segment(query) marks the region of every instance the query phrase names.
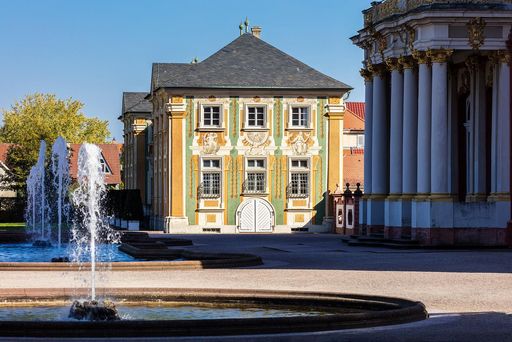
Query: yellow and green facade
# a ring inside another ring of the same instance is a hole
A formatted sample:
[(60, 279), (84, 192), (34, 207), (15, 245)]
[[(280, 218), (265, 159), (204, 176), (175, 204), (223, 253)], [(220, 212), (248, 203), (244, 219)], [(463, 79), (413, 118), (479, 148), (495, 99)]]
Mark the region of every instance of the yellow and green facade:
[[(350, 87), (318, 72), (287, 55), (250, 34), (245, 34), (201, 63), (187, 65), (179, 64), (153, 64), (151, 91), (146, 98), (153, 106), (151, 117), (152, 124), (151, 171), (152, 184), (151, 215), (152, 227), (174, 233), (195, 233), (206, 232), (239, 233), (314, 231), (330, 231), (332, 219), (330, 195), (343, 178), (342, 139), (343, 135), (344, 96)], [(278, 71), (269, 76), (273, 68)]]

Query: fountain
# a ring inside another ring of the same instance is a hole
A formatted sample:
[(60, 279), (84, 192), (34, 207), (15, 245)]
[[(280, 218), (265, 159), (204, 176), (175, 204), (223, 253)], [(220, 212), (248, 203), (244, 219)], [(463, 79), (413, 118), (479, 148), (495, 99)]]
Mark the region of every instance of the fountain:
[[(325, 331), (404, 323), (426, 319), (428, 315), (422, 303), (397, 298), (329, 293), (245, 290), (98, 288), (96, 283), (101, 247), (117, 242), (118, 236), (110, 227), (102, 208), (105, 192), (104, 176), (100, 164), (101, 150), (95, 145), (85, 144), (79, 149), (77, 186), (71, 196), (72, 229), (68, 249), (72, 263), (12, 262), (0, 262), (0, 270), (87, 271), (88, 288), (22, 289), (24, 291), (0, 290), (0, 337), (122, 337), (216, 336)], [(262, 265), (258, 256), (226, 253), (219, 254), (171, 250), (162, 242), (140, 237), (128, 236), (126, 241), (132, 243), (132, 253), (141, 253), (156, 259), (171, 253), (196, 255), (197, 260), (171, 261), (119, 262), (112, 265), (112, 270), (158, 270), (192, 268), (234, 267)], [(29, 202), (27, 208), (27, 219), (33, 234), (43, 241), (50, 238), (44, 164), (45, 143), (41, 142), (39, 161), (31, 171), (28, 183)], [(54, 144), (52, 155), (52, 177), (55, 191), (49, 193), (57, 202), (58, 243), (61, 243), (62, 225), (66, 210), (66, 192), (68, 188), (64, 141), (60, 140)], [(151, 246), (150, 250), (138, 248)], [(108, 255), (101, 261), (109, 261)], [(79, 302), (78, 298), (87, 298)]]
[(43, 139), (40, 143), (39, 155), (36, 165), (31, 170), (27, 182), (27, 195), (28, 199), (26, 213), (26, 219), (27, 225), (31, 230), (31, 234), (34, 241), (34, 246), (39, 247), (50, 247), (51, 231), (48, 223), (49, 219), (49, 210), (46, 195), (46, 176), (45, 167), (46, 143)]
[(66, 141), (61, 137), (59, 136), (54, 143), (52, 147), (51, 164), (52, 181), (53, 189), (53, 193), (56, 197), (57, 209), (56, 207), (57, 233), (57, 245), (60, 250), (62, 243), (62, 227), (63, 219), (64, 217), (66, 224), (69, 212), (69, 205), (67, 199), (67, 194), (70, 183), (68, 154)]
[(101, 243), (112, 243), (119, 239), (110, 227), (103, 211), (101, 204), (105, 197), (106, 191), (101, 164), (101, 152), (98, 146), (91, 144), (83, 144), (79, 150), (78, 161), (78, 187), (72, 194), (72, 200), (75, 210), (71, 235), (71, 261), (81, 264), (88, 258), (90, 265), (90, 294), (91, 300), (82, 303), (75, 301), (71, 308), (69, 316), (76, 319), (101, 320), (115, 320), (119, 319), (115, 306), (110, 302), (105, 302), (101, 304), (96, 301), (96, 279), (97, 245)]

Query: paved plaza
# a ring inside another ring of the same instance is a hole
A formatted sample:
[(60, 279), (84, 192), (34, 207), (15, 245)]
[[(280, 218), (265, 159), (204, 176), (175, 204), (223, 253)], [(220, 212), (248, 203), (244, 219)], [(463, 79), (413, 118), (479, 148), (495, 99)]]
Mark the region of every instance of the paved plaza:
[[(184, 248), (202, 251), (240, 252), (257, 254), (263, 258), (264, 265), (258, 267), (234, 269), (184, 270), (162, 271), (126, 271), (112, 272), (101, 279), (99, 287), (211, 288), (319, 291), (378, 295), (402, 297), (423, 302), (432, 316), (428, 321), (388, 327), (310, 334), (306, 336), (298, 334), (278, 337), (262, 336), (251, 339), (246, 337), (218, 338), (211, 340), (220, 341), (264, 341), (273, 340), (314, 341), (367, 340), (392, 341), (482, 341), (512, 341), (512, 250), (503, 249), (489, 250), (398, 250), (364, 247), (349, 247), (342, 243), (339, 235), (321, 234), (291, 235), (188, 235), (182, 236), (193, 240), (194, 246)], [(73, 272), (18, 272), (4, 271), (0, 276), (0, 288), (42, 288), (84, 286)], [(178, 338), (184, 341), (197, 341), (197, 338)]]

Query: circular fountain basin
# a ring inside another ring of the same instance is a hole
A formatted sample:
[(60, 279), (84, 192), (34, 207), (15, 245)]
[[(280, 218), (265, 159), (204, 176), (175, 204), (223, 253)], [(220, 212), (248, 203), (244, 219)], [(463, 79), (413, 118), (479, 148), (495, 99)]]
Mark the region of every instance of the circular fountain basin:
[(143, 289), (97, 289), (100, 296), (109, 293), (108, 298), (115, 302), (123, 319), (118, 321), (85, 322), (72, 320), (67, 318), (71, 301), (69, 294), (77, 291), (69, 289), (22, 289), (5, 291), (5, 301), (0, 304), (0, 337), (7, 337), (104, 337), (148, 337), (249, 335), (328, 331), (404, 323), (426, 319), (428, 315), (422, 303), (397, 298), (329, 293), (237, 290)]

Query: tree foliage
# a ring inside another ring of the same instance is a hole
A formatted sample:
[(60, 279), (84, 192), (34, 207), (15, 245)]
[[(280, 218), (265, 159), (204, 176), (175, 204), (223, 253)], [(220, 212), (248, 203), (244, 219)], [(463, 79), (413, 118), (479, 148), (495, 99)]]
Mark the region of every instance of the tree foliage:
[(6, 162), (10, 170), (5, 183), (12, 190), (24, 192), (25, 182), (31, 167), (36, 163), (38, 154), (40, 141), (45, 140), (49, 149), (58, 136), (62, 136), (67, 142), (80, 144), (85, 142), (94, 143), (105, 143), (110, 135), (108, 128), (108, 121), (104, 121), (97, 118), (87, 118), (82, 111), (84, 105), (79, 101), (71, 99), (62, 100), (51, 94), (33, 94), (14, 104), (11, 109), (3, 112), (3, 125), (0, 129), (0, 142), (13, 144), (8, 151)]

